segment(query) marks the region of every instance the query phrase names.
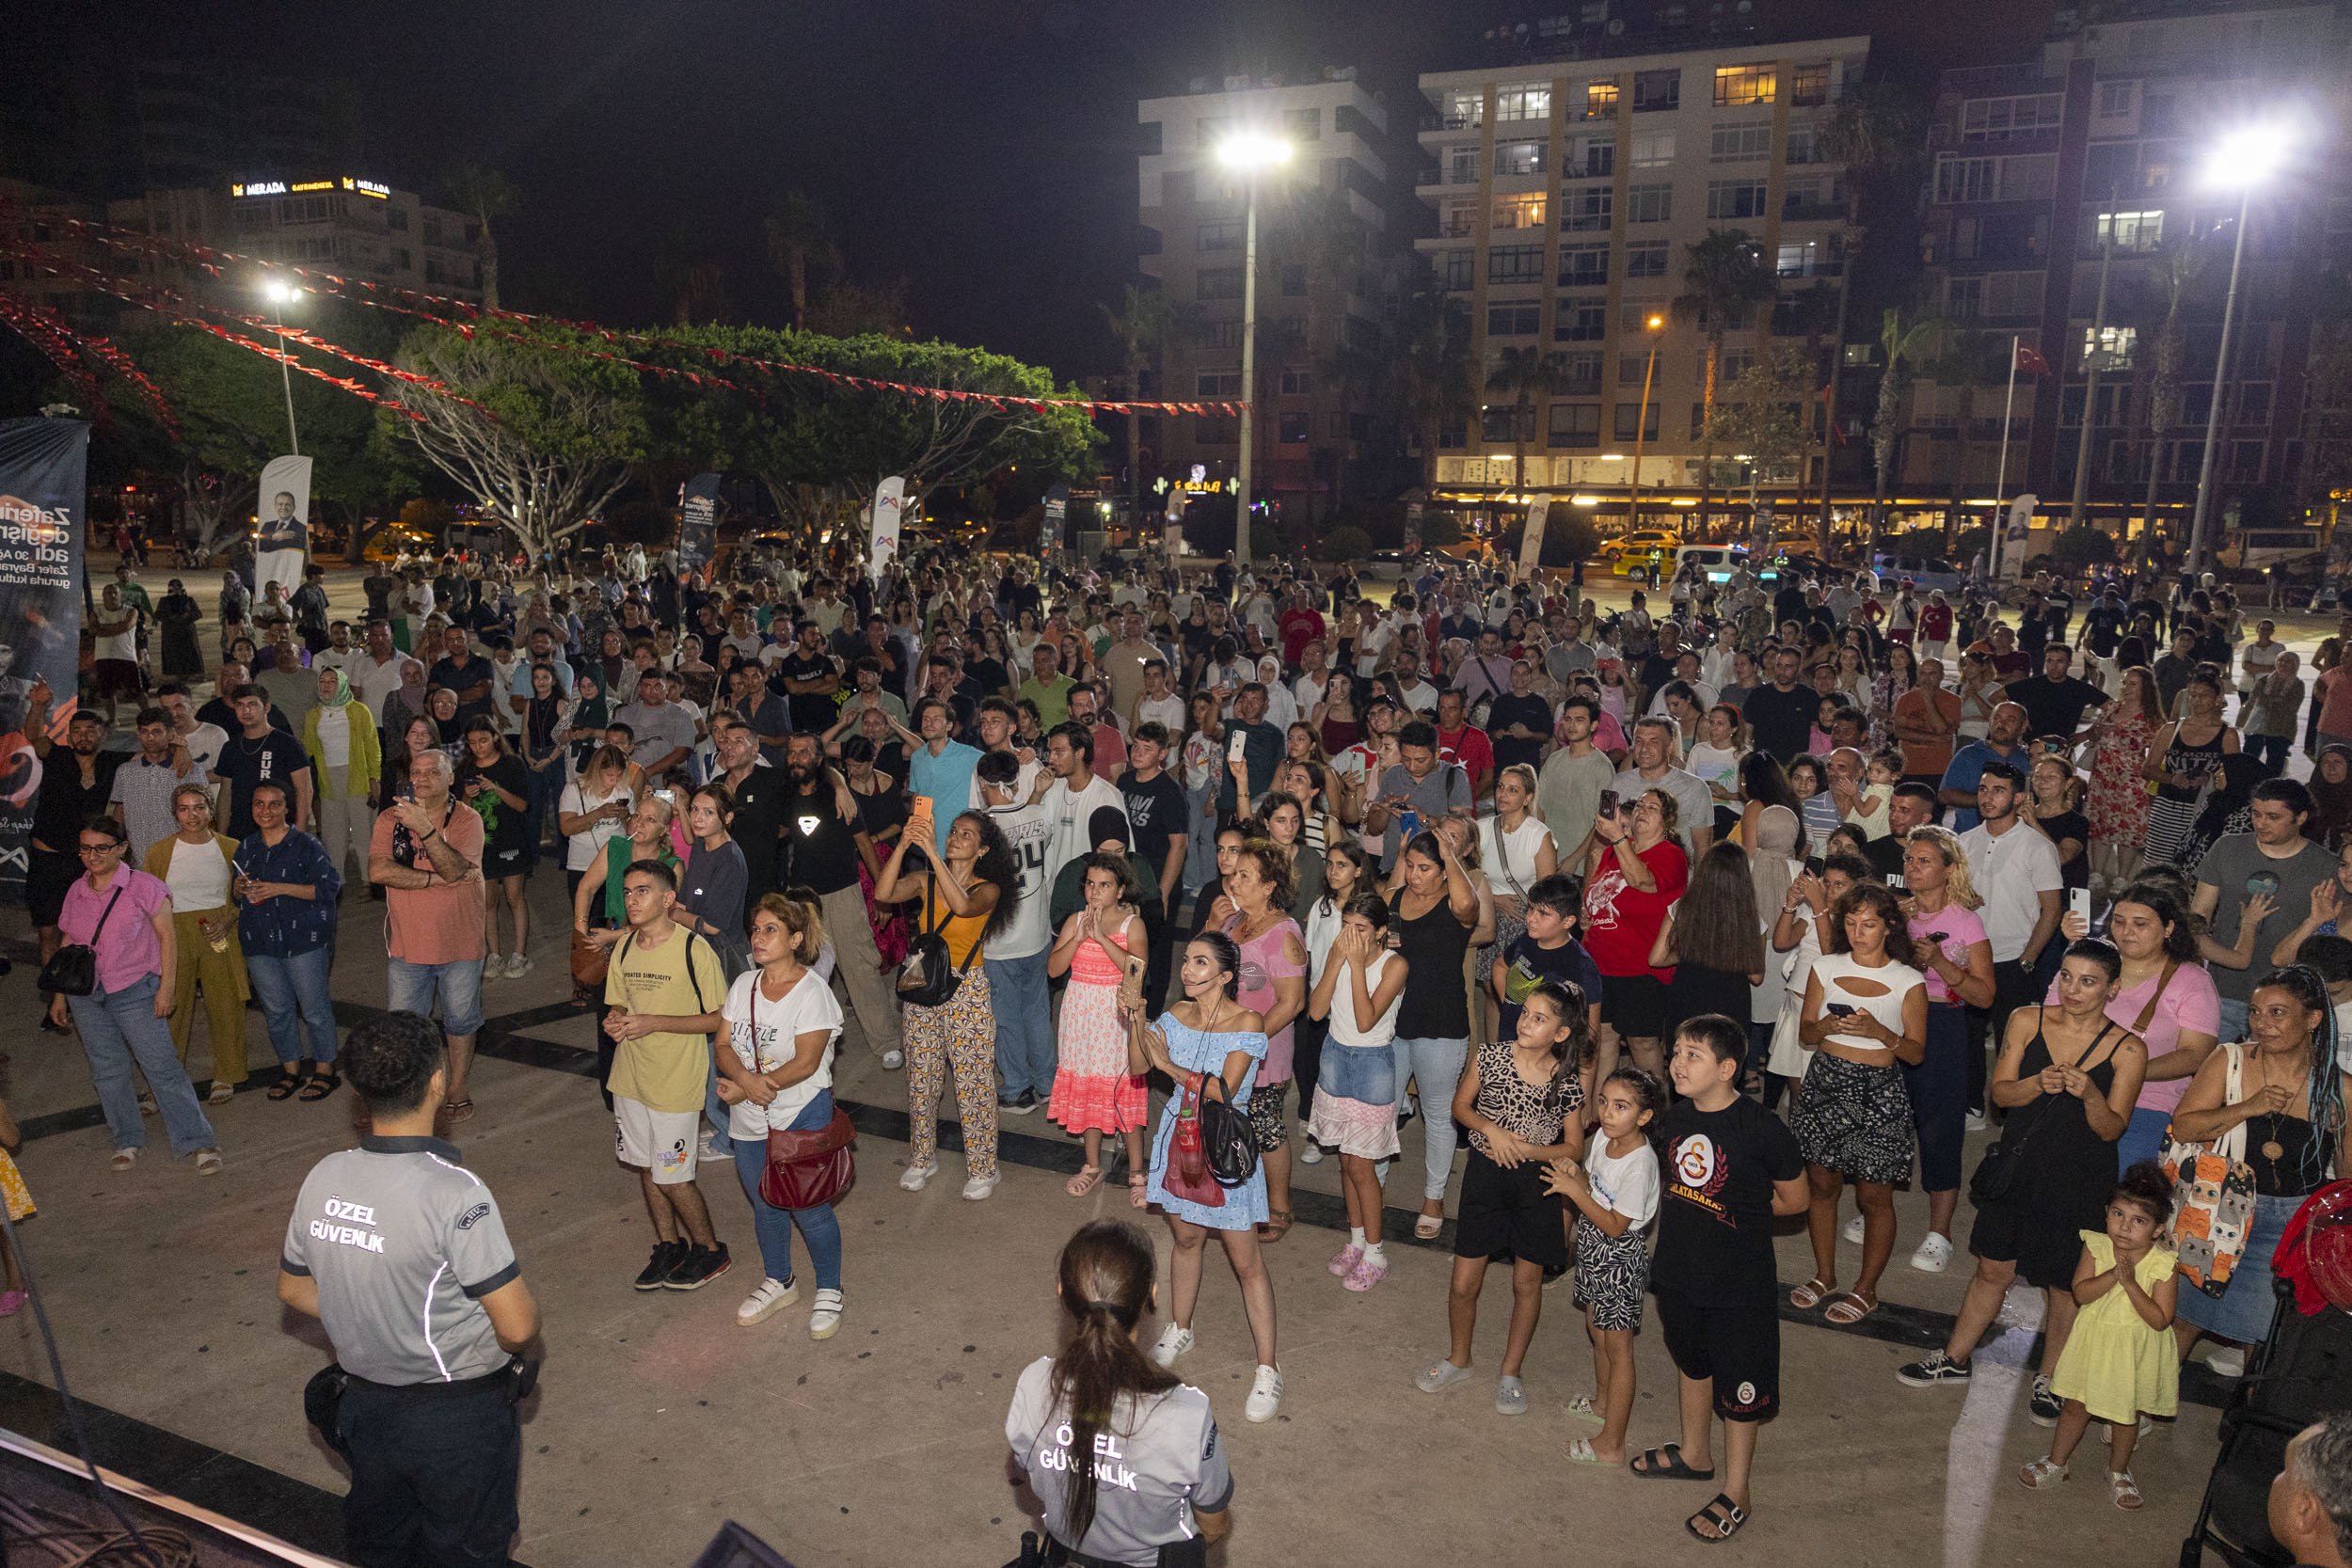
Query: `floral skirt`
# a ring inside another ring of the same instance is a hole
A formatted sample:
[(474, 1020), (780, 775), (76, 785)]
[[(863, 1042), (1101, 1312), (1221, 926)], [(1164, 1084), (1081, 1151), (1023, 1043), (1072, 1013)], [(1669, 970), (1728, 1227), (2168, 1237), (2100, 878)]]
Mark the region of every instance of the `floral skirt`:
[(1897, 1067), (1871, 1068), (1817, 1051), (1794, 1100), (1788, 1123), (1806, 1162), (1860, 1182), (1893, 1183), (1911, 1173), (1914, 1128), (1907, 1087)]

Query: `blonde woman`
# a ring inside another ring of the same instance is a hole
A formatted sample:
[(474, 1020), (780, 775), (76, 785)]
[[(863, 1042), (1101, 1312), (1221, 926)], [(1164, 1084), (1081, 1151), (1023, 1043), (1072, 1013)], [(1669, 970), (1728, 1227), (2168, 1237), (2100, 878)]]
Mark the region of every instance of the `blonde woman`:
[[(230, 897), (237, 842), (215, 832), (213, 800), (206, 786), (191, 784), (175, 788), (170, 802), (178, 832), (151, 845), (140, 869), (169, 887), (179, 961), (168, 1022), (174, 1052), (184, 1065), (191, 1046), (196, 990), (201, 983), (211, 1036), (214, 1071), (208, 1103), (226, 1102), (247, 1077), (245, 1014), (251, 989), (238, 933), (238, 911)], [(296, 1077), (289, 1071), (269, 1090), (271, 1099), (282, 1100), (295, 1092)]]

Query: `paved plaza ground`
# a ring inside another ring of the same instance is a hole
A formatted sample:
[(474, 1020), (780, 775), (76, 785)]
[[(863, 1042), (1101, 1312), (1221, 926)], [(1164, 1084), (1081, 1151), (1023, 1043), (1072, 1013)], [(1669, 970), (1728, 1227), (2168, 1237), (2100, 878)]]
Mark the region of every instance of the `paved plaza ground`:
[[(526, 1411), (519, 1561), (536, 1568), (689, 1563), (722, 1520), (739, 1518), (803, 1567), (1005, 1562), (1025, 1521), (1005, 1473), (1004, 1411), (1020, 1369), (1056, 1345), (1052, 1258), (1083, 1219), (1132, 1214), (1119, 1173), (1082, 1201), (1063, 1192), (1079, 1147), (1041, 1115), (1006, 1119), (1004, 1185), (982, 1204), (964, 1203), (948, 1096), (943, 1177), (918, 1195), (896, 1187), (906, 1158), (905, 1075), (884, 1071), (852, 1026), (834, 1090), (859, 1122), (859, 1183), (842, 1204), (847, 1315), (837, 1338), (810, 1342), (803, 1302), (746, 1331), (733, 1310), (759, 1275), (747, 1206), (729, 1168), (702, 1176), (735, 1269), (699, 1294), (631, 1291), (651, 1239), (633, 1174), (619, 1167), (593, 1077), (592, 1018), (568, 1004), (562, 877), (546, 865), (532, 883), (533, 974), (487, 984), (477, 1117), (455, 1132), (468, 1162), (499, 1194), (524, 1274), (546, 1311), (546, 1376)], [(2223, 1386), (2197, 1365), (2185, 1379), (2182, 1415), (2145, 1439), (2135, 1465), (2149, 1505), (2134, 1516), (2107, 1504), (2096, 1427), (2068, 1487), (2035, 1495), (2011, 1479), (2049, 1435), (2027, 1423), (2022, 1373), (2040, 1298), (2022, 1290), (1967, 1390), (1903, 1388), (1893, 1369), (1942, 1339), (1967, 1279), (1964, 1256), (1941, 1276), (1903, 1266), (1924, 1225), (1924, 1196), (1898, 1195), (1903, 1234), (1878, 1314), (1852, 1330), (1784, 1310), (1784, 1413), (1761, 1436), (1753, 1523), (1728, 1548), (1702, 1547), (1681, 1526), (1715, 1489), (1568, 1465), (1565, 1399), (1591, 1389), (1590, 1354), (1567, 1290), (1550, 1291), (1526, 1373), (1531, 1413), (1503, 1418), (1490, 1402), (1510, 1300), (1506, 1272), (1490, 1273), (1477, 1340), (1479, 1378), (1435, 1398), (1415, 1391), (1411, 1375), (1443, 1353), (1450, 1240), (1415, 1244), (1408, 1216), (1391, 1211), (1392, 1274), (1367, 1295), (1345, 1293), (1323, 1264), (1346, 1239), (1334, 1161), (1296, 1169), (1299, 1226), (1269, 1249), (1287, 1389), (1278, 1419), (1252, 1427), (1240, 1415), (1253, 1360), (1232, 1275), (1212, 1257), (1184, 1377), (1209, 1391), (1238, 1478), (1228, 1563), (1356, 1565), (1820, 1560), (1846, 1567), (2171, 1561), (2209, 1471)], [(344, 1473), (302, 1423), (300, 1387), (329, 1354), (320, 1328), (276, 1301), (276, 1261), (294, 1193), (314, 1161), (353, 1139), (354, 1095), (272, 1104), (258, 1090), (269, 1050), (258, 1012), (246, 1017), (257, 1084), (212, 1112), (227, 1169), (205, 1180), (154, 1142), (131, 1174), (112, 1175), (84, 1058), (71, 1037), (36, 1033), (29, 933), (14, 911), (0, 915), (0, 947), (21, 960), (0, 986), (0, 1088), (29, 1135), (21, 1164), (41, 1212), (23, 1229), (75, 1391), (90, 1403), (101, 1462), (331, 1555)], [(30, 1312), (0, 1322), (0, 1426), (64, 1445), (45, 1356)], [(383, 1005), (383, 909), (354, 890), (343, 902), (334, 990), (347, 1027)], [(1639, 1338), (1635, 1447), (1677, 1439), (1673, 1373), (1653, 1321)], [(1791, 1284), (1813, 1272), (1801, 1228), (1779, 1240), (1780, 1277)], [(202, 1024), (189, 1067), (201, 1090), (211, 1072)], [(1139, 1214), (1166, 1263), (1165, 1224)]]

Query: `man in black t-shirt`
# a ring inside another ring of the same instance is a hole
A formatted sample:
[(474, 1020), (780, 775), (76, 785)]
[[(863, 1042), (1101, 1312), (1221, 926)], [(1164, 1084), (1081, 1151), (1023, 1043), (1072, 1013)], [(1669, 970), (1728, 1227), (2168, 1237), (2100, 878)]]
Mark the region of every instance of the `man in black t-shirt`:
[(1725, 1540), (1744, 1524), (1751, 1505), (1750, 1478), (1759, 1423), (1778, 1412), (1780, 1349), (1772, 1219), (1804, 1213), (1810, 1205), (1804, 1160), (1788, 1127), (1736, 1089), (1746, 1042), (1746, 1024), (1715, 1013), (1685, 1021), (1674, 1042), (1669, 1071), (1682, 1099), (1661, 1118), (1660, 1237), (1650, 1275), (1663, 1339), (1681, 1377), (1682, 1442), (1648, 1450), (1632, 1463), (1636, 1474), (1712, 1480), (1710, 1408), (1724, 1420), (1724, 1472), (1720, 1494), (1687, 1523), (1701, 1539)]
[(1163, 766), (1171, 743), (1166, 728), (1155, 721), (1138, 725), (1129, 743), (1129, 767), (1117, 780), (1135, 835), (1135, 855), (1156, 879), (1158, 901), (1156, 909), (1148, 901), (1142, 907), (1151, 945), (1145, 995), (1163, 996), (1171, 954), (1165, 938), (1168, 913), (1176, 907), (1185, 856), (1189, 820), (1186, 794)]
[(2099, 708), (2106, 700), (2105, 691), (2090, 683), (2069, 673), (2073, 651), (2062, 642), (2052, 642), (2042, 651), (2043, 673), (2041, 676), (2018, 680), (2005, 687), (2004, 697), (2026, 710), (2028, 737), (2037, 738), (2055, 735), (2071, 741), (2089, 732), (2082, 717), (2086, 708)]
[(796, 644), (776, 663), (774, 680), (786, 693), (793, 730), (820, 736), (838, 718), (836, 697), (840, 688), (840, 668), (836, 660), (822, 651), (820, 628), (813, 619), (799, 622)]
[(1754, 732), (1756, 747), (1784, 763), (1807, 752), (1810, 731), (1818, 717), (1820, 697), (1810, 687), (1798, 682), (1799, 653), (1785, 646), (1772, 653), (1769, 684), (1757, 687), (1748, 694), (1741, 711)]
[(776, 873), (786, 787), (785, 770), (770, 764), (764, 755), (755, 731), (730, 711), (714, 712), (708, 725), (722, 772), (718, 780), (731, 792), (732, 807), (727, 832), (743, 854), (747, 872), (745, 934), (760, 896), (780, 887)]
[(298, 831), (310, 832), (314, 788), (309, 755), (303, 744), (288, 732), (270, 726), (265, 695), (260, 687), (247, 684), (235, 689), (230, 695), (239, 727), (230, 736), (215, 764), (214, 774), (229, 786), (223, 832), (239, 841), (256, 832), (251, 811), (253, 786), (265, 782), (290, 785), (293, 803), (288, 821)]

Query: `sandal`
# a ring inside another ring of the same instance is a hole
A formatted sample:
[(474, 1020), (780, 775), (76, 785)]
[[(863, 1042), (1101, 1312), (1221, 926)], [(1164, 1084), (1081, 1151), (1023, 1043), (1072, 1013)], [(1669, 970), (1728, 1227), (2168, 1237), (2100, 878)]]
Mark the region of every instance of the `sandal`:
[(2017, 1475), (2020, 1483), (2030, 1489), (2045, 1489), (2071, 1479), (2066, 1465), (2045, 1457), (2022, 1466)]
[(1126, 1179), (1132, 1207), (1138, 1210), (1146, 1209), (1149, 1203), (1148, 1191), (1148, 1175), (1140, 1172), (1131, 1172)]
[(2144, 1497), (2130, 1472), (2109, 1472), (2110, 1497), (2115, 1506), (2125, 1511), (2137, 1511), (2143, 1506)]
[(297, 1090), (307, 1082), (307, 1075), (300, 1074), (291, 1069), (281, 1069), (280, 1075), (270, 1086), (266, 1092), (267, 1099), (274, 1101), (281, 1101), (293, 1097)]
[(1102, 1165), (1085, 1164), (1066, 1184), (1066, 1193), (1073, 1197), (1084, 1197), (1103, 1180), (1104, 1172)]
[(470, 1119), (475, 1114), (474, 1102), (469, 1098), (448, 1101), (443, 1108), (447, 1118), (452, 1125)]
[(1876, 1299), (1866, 1299), (1861, 1291), (1848, 1291), (1823, 1313), (1826, 1323), (1842, 1326), (1848, 1326), (1859, 1323), (1876, 1309), (1880, 1304)]
[(1679, 1443), (1668, 1443), (1661, 1447), (1648, 1449), (1629, 1462), (1628, 1466), (1631, 1474), (1645, 1479), (1711, 1480), (1715, 1475), (1715, 1469), (1697, 1470), (1684, 1461)]
[[(1686, 1521), (1686, 1529), (1695, 1538), (1712, 1544), (1729, 1541), (1747, 1521), (1748, 1513), (1725, 1494), (1719, 1494), (1706, 1507)], [(1702, 1519), (1713, 1527), (1712, 1533), (1700, 1529)]]
[(194, 1169), (199, 1176), (210, 1176), (217, 1174), (222, 1168), (223, 1164), (222, 1157), (216, 1149), (207, 1149), (197, 1152), (194, 1161)]
[(1566, 1414), (1575, 1418), (1597, 1422), (1606, 1422), (1603, 1414), (1597, 1409), (1593, 1396), (1580, 1395), (1569, 1400), (1565, 1406)]
[(127, 1148), (115, 1150), (110, 1159), (110, 1169), (118, 1174), (130, 1171), (135, 1165), (138, 1152), (137, 1148)]
[(1801, 1310), (1810, 1310), (1819, 1306), (1835, 1289), (1834, 1282), (1824, 1280), (1817, 1275), (1806, 1281), (1790, 1293), (1789, 1300), (1791, 1305)]
[(1263, 1222), (1256, 1227), (1260, 1241), (1266, 1243), (1278, 1243), (1284, 1237), (1295, 1223), (1295, 1217), (1292, 1211), (1269, 1210), (1269, 1221)]
[(233, 1098), (236, 1091), (236, 1085), (228, 1082), (215, 1079), (213, 1083), (207, 1097), (207, 1103), (214, 1104), (226, 1103)]
[(340, 1086), (342, 1080), (339, 1073), (330, 1069), (314, 1074), (303, 1088), (298, 1097), (304, 1102), (313, 1102), (323, 1100), (335, 1092)]
[(1442, 1213), (1433, 1214), (1422, 1212), (1416, 1217), (1414, 1227), (1415, 1238), (1423, 1241), (1434, 1241), (1439, 1236), (1444, 1221)]
[(1566, 1449), (1566, 1459), (1573, 1464), (1597, 1465), (1604, 1463), (1596, 1452), (1589, 1437), (1581, 1436), (1571, 1440)]

